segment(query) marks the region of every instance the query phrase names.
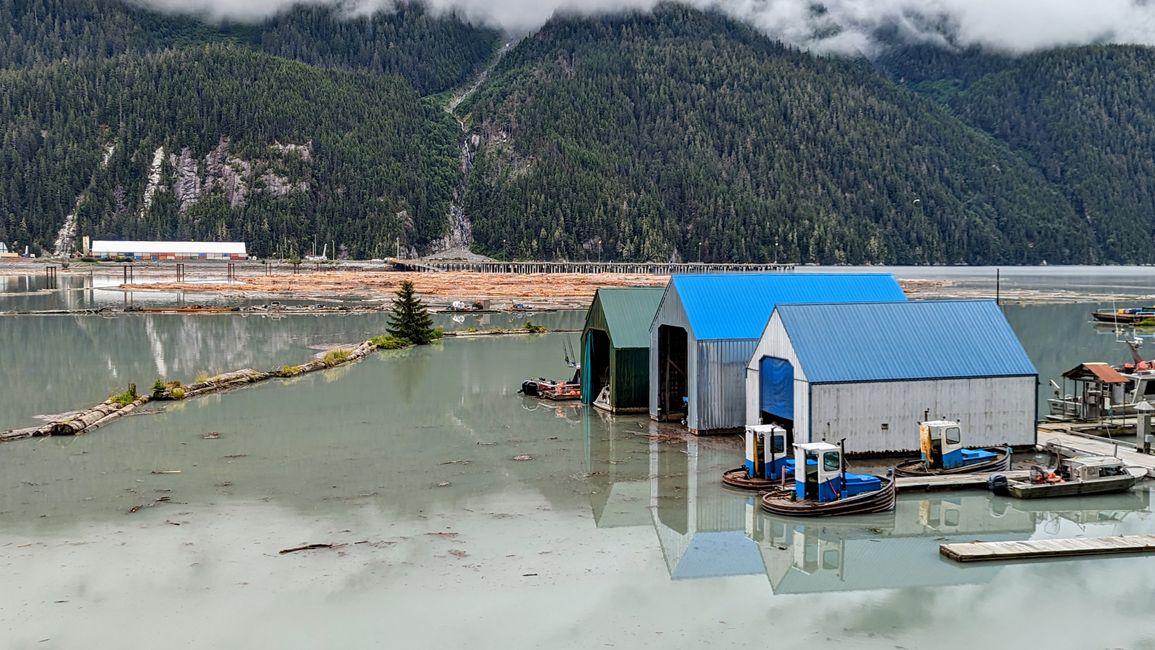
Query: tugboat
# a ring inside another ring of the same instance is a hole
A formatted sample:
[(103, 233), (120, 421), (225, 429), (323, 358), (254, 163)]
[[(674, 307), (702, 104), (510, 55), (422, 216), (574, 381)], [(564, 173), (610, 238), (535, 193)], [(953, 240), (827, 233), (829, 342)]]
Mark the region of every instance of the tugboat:
[(994, 494), (1024, 499), (1115, 493), (1127, 491), (1139, 480), (1147, 475), (1145, 469), (1127, 466), (1117, 457), (1091, 455), (1066, 457), (1060, 455), (1054, 468), (1032, 466), (1028, 480), (1014, 480), (1002, 474), (995, 474), (989, 477), (988, 486)]
[(795, 444), (795, 488), (793, 492), (783, 493), (768, 492), (761, 497), (761, 509), (774, 514), (788, 516), (826, 516), (886, 512), (894, 509), (896, 501), (895, 483), (892, 470), (884, 477), (846, 472), (843, 465), (843, 453), (841, 447), (825, 442)]
[(1009, 471), (1011, 464), (1011, 453), (1009, 448), (969, 449), (963, 447), (960, 422), (952, 421), (930, 421), (920, 423), (919, 427), (921, 458), (901, 463), (895, 467), (895, 476), (927, 476), (980, 472)]
[(722, 482), (729, 487), (753, 490), (767, 490), (783, 486), (786, 478), (794, 475), (795, 460), (787, 450), (789, 433), (784, 429), (775, 425), (748, 425), (745, 430), (746, 454), (746, 465), (723, 472)]
[(1150, 326), (1155, 325), (1155, 306), (1097, 310), (1091, 313), (1094, 321), (1116, 325)]

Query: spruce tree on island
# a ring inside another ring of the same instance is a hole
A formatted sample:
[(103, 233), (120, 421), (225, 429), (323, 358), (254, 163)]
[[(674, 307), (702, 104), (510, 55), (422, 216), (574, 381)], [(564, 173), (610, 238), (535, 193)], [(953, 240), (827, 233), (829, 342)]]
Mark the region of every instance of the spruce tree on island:
[(409, 341), (414, 344), (423, 345), (430, 343), (435, 337), (435, 331), (432, 325), (432, 321), (425, 305), (415, 294), (413, 282), (405, 281), (398, 290), (393, 301), (393, 309), (389, 322), (388, 331), (391, 336)]

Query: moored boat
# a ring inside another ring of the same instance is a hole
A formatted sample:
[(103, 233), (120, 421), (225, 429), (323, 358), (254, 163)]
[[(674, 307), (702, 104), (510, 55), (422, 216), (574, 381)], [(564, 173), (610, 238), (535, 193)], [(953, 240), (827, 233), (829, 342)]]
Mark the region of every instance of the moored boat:
[(563, 344), (566, 365), (575, 370), (571, 380), (556, 380), (544, 378), (530, 379), (523, 381), (518, 392), (527, 396), (558, 401), (569, 401), (581, 399), (581, 364), (577, 362), (571, 348)]
[(1088, 456), (1059, 457), (1055, 468), (1033, 467), (1027, 480), (1011, 479), (1002, 474), (994, 474), (988, 480), (988, 485), (994, 494), (1026, 499), (1113, 493), (1130, 490), (1135, 483), (1146, 475), (1146, 469), (1126, 466), (1124, 462), (1114, 456)]
[(972, 449), (964, 447), (960, 423), (952, 421), (931, 421), (919, 423), (921, 458), (901, 463), (895, 467), (895, 476), (929, 476), (980, 472), (1009, 471), (1011, 464), (1011, 452), (1009, 448)]
[(1123, 325), (1150, 326), (1155, 324), (1155, 305), (1145, 307), (1095, 310), (1092, 314), (1093, 319), (1098, 322)]
[(789, 433), (784, 429), (775, 425), (748, 425), (745, 430), (746, 452), (746, 461), (744, 465), (724, 472), (721, 480), (727, 486), (741, 489), (758, 490), (766, 490), (783, 486), (787, 477), (793, 476), (795, 464), (795, 460), (788, 451)]
[(895, 483), (892, 470), (884, 477), (846, 472), (842, 461), (843, 455), (841, 448), (825, 442), (794, 444), (795, 464), (795, 483), (793, 492), (767, 492), (761, 496), (761, 509), (774, 514), (788, 516), (827, 516), (886, 512), (894, 509), (896, 501)]

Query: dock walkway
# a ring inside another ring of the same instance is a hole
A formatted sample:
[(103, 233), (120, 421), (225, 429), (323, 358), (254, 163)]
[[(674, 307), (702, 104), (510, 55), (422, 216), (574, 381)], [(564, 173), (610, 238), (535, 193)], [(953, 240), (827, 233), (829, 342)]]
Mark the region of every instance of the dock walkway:
[(950, 559), (960, 562), (999, 561), (1010, 560), (1039, 559), (1122, 554), (1155, 553), (1155, 535), (1131, 535), (1129, 536), (988, 542), (953, 543), (940, 545), (940, 554)]
[(1039, 428), (1037, 442), (1040, 447), (1045, 447), (1049, 442), (1060, 446), (1093, 455), (1116, 456), (1131, 466), (1147, 469), (1147, 477), (1155, 477), (1155, 455), (1146, 454), (1136, 449), (1134, 445), (1126, 442), (1119, 442), (1104, 438), (1098, 439)]
[[(921, 477), (910, 477), (904, 476), (896, 478), (896, 488), (899, 493), (926, 491), (975, 489), (987, 489), (987, 481), (992, 472), (968, 473)], [(1012, 471), (993, 472), (1015, 479), (1026, 479), (1029, 475), (1029, 470), (1010, 470)]]

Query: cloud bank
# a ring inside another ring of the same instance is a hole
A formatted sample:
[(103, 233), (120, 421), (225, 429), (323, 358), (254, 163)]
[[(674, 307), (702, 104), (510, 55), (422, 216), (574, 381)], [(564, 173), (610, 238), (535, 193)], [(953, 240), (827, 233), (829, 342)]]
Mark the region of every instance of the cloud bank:
[[(713, 8), (750, 24), (775, 38), (812, 51), (871, 54), (877, 47), (876, 35), (881, 32), (895, 33), (911, 41), (966, 46), (976, 45), (1015, 54), (1059, 46), (1098, 43), (1155, 44), (1155, 9), (1149, 0), (683, 0), (685, 4), (704, 9)], [(475, 23), (498, 27), (515, 34), (536, 30), (558, 11), (585, 16), (652, 8), (658, 0), (424, 0), (435, 12), (453, 12)], [(217, 20), (255, 21), (285, 10), (295, 4), (339, 4), (357, 13), (392, 9), (393, 0), (148, 0), (137, 0), (148, 6), (170, 12), (193, 13)]]

